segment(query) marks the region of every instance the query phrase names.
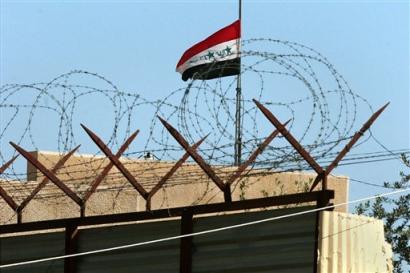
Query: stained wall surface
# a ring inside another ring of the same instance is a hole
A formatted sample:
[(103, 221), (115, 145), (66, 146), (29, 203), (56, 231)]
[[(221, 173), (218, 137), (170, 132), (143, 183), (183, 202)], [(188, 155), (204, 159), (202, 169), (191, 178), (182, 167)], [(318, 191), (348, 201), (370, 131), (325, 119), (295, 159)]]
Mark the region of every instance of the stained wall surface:
[(344, 273), (353, 272), (372, 272), (377, 273), (388, 272), (392, 272), (392, 250), (390, 245), (385, 242), (383, 221), (374, 218), (337, 212), (331, 212), (323, 211), (320, 216), (319, 250), (320, 256), (318, 270), (319, 273), (334, 272)]
[[(222, 192), (195, 163), (185, 163), (152, 198), (152, 209), (222, 202), (224, 201)], [(315, 177), (315, 173), (301, 172), (270, 172), (254, 169), (245, 171), (244, 176), (233, 184), (232, 189), (233, 200), (249, 199), (287, 194), (304, 192), (308, 190)], [(142, 197), (114, 166), (86, 204), (86, 215), (95, 215), (142, 211), (146, 209), (146, 202)], [(58, 188), (50, 180), (24, 210), (22, 216), (23, 222), (73, 217), (80, 216), (80, 208)], [(109, 162), (106, 158), (76, 154), (67, 161), (62, 169), (57, 172), (57, 177), (82, 198), (91, 185)], [(126, 159), (120, 160), (142, 186), (148, 191), (171, 169), (175, 162), (138, 159), (134, 160)], [(0, 186), (4, 188), (19, 205), (45, 177), (29, 163), (27, 169), (27, 182), (0, 181)], [(334, 203), (342, 203), (348, 201), (348, 178), (341, 176), (329, 176), (329, 189), (335, 190), (335, 196)], [(51, 152), (31, 152), (47, 168), (52, 169), (62, 155)], [(16, 223), (16, 213), (0, 198), (0, 224)], [(236, 168), (223, 166), (211, 166), (224, 182), (232, 175)], [(336, 207), (337, 211), (347, 211), (347, 206)]]

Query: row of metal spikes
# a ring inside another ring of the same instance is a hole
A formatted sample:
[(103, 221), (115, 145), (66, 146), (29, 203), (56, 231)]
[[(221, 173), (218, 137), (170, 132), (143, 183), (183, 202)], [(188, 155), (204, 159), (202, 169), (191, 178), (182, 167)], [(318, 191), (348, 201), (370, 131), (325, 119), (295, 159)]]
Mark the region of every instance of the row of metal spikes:
[[(330, 165), (325, 168), (321, 167), (315, 160), (286, 128), (290, 120), (282, 124), (266, 107), (256, 100), (253, 100), (256, 105), (265, 116), (276, 128), (258, 147), (249, 157), (246, 161), (239, 165), (235, 172), (224, 182), (215, 172), (209, 164), (197, 152), (199, 146), (203, 143), (207, 135), (191, 146), (182, 135), (171, 125), (159, 116), (158, 117), (161, 122), (168, 131), (183, 148), (186, 152), (158, 182), (150, 191), (146, 190), (123, 164), (120, 160), (120, 158), (138, 134), (139, 130), (130, 135), (115, 155), (95, 133), (82, 124), (80, 125), (110, 161), (92, 183), (82, 198), (73, 191), (56, 176), (57, 171), (63, 167), (66, 162), (77, 150), (79, 146), (76, 147), (59, 160), (51, 170), (47, 168), (31, 154), (13, 142), (9, 142), (21, 155), (44, 175), (43, 179), (31, 193), (18, 205), (8, 193), (0, 186), (0, 195), (6, 202), (17, 214), (17, 222), (21, 224), (22, 214), (23, 210), (42, 188), (50, 181), (59, 188), (80, 207), (81, 217), (85, 217), (85, 211), (86, 203), (109, 172), (115, 166), (146, 201), (146, 210), (151, 211), (151, 199), (161, 188), (174, 173), (191, 157), (224, 194), (224, 199), (226, 203), (232, 202), (231, 185), (241, 177), (243, 173), (256, 159), (279, 133), (280, 133), (313, 169), (317, 175), (310, 189), (311, 192), (322, 180), (322, 190), (327, 190), (327, 177), (364, 133), (384, 110), (389, 105), (389, 102), (372, 115), (359, 131), (357, 131), (346, 145), (331, 163)], [(0, 175), (11, 165), (18, 155), (17, 155), (0, 167)]]

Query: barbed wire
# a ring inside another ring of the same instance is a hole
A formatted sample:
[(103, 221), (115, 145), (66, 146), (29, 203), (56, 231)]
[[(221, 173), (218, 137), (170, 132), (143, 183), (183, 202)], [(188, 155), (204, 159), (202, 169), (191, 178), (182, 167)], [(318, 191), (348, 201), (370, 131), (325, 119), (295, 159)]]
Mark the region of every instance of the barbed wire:
[[(123, 156), (127, 159), (142, 159), (148, 152), (156, 158), (149, 162), (135, 174), (144, 186), (152, 187), (170, 166), (162, 162), (174, 162), (185, 152), (159, 122), (156, 116), (161, 116), (176, 127), (190, 143), (194, 143), (209, 133), (208, 137), (198, 150), (206, 161), (211, 164), (220, 177), (227, 177), (232, 173), (234, 141), (236, 78), (228, 77), (208, 81), (192, 80), (184, 87), (171, 91), (162, 99), (150, 100), (135, 92), (125, 91), (104, 76), (83, 70), (74, 70), (58, 76), (48, 82), (28, 84), (4, 84), (0, 90), (0, 108), (1, 114), (0, 137), (0, 162), (4, 163), (17, 153), (12, 147), (7, 145), (8, 141), (13, 141), (27, 150), (41, 151), (52, 150), (62, 155), (81, 143), (79, 162), (67, 164), (57, 173), (78, 192), (84, 192), (84, 185), (88, 185), (102, 170), (108, 162), (101, 159), (102, 153), (96, 150), (79, 125), (83, 123), (98, 133), (110, 148), (115, 152), (134, 130), (141, 129), (141, 134)], [(283, 121), (291, 119), (288, 129), (293, 133), (315, 159), (323, 164), (330, 163), (336, 153), (335, 148), (351, 137), (361, 124), (357, 124), (358, 108), (369, 116), (374, 111), (367, 100), (352, 90), (347, 82), (326, 57), (310, 47), (294, 42), (263, 38), (243, 40), (241, 75), (243, 92), (242, 107), (243, 158), (247, 158), (274, 128), (263, 116), (254, 104), (252, 98), (258, 99)], [(265, 150), (241, 179), (266, 173), (308, 169), (306, 163), (294, 149), (279, 136)], [(28, 176), (40, 181), (44, 177), (36, 171), (24, 171), (24, 165), (15, 163), (2, 176), (4, 180), (25, 182)], [(185, 173), (181, 171), (164, 186), (172, 186), (208, 180), (206, 176), (199, 168), (191, 169)], [(346, 163), (357, 164), (367, 159), (374, 160), (378, 158), (385, 160), (390, 156), (399, 156), (396, 150), (346, 157)], [(118, 195), (129, 187), (120, 173), (112, 173), (105, 179), (113, 185), (98, 190), (113, 191)], [(28, 183), (8, 183), (10, 195), (16, 198), (29, 195), (34, 185)], [(41, 194), (36, 198), (56, 197), (55, 193)], [(45, 164), (52, 166), (54, 162), (44, 156)], [(188, 161), (184, 166), (191, 166), (193, 161)], [(369, 136), (356, 146), (369, 140)], [(134, 163), (125, 161), (124, 166)], [(193, 180), (193, 175), (202, 178)]]

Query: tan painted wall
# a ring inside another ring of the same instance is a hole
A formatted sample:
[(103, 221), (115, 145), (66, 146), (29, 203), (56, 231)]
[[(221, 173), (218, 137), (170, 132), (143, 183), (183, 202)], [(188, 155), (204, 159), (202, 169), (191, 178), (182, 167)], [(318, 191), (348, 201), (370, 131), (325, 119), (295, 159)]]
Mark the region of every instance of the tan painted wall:
[(319, 239), (319, 250), (318, 273), (336, 272), (340, 273), (357, 272), (374, 272), (385, 273), (393, 271), (392, 256), (393, 256), (391, 246), (385, 241), (383, 221), (381, 220), (369, 217), (337, 212), (322, 211), (320, 214)]
[[(223, 201), (223, 194), (219, 189), (195, 163), (186, 163), (177, 171), (159, 192), (152, 198), (152, 209), (221, 202)], [(312, 173), (290, 172), (277, 173), (260, 170), (248, 170), (243, 178), (232, 185), (233, 200), (248, 199), (302, 192), (307, 190), (316, 175)], [(96, 193), (87, 202), (86, 215), (94, 215), (141, 211), (145, 210), (145, 201), (125, 178), (113, 167), (108, 176), (99, 186)], [(80, 212), (78, 206), (53, 184), (49, 181), (47, 186), (39, 192), (37, 197), (26, 207), (23, 213), (23, 222), (72, 217), (78, 217)], [(81, 197), (93, 181), (108, 163), (106, 158), (82, 155), (78, 154), (70, 158), (65, 165), (57, 174), (59, 178)], [(175, 162), (170, 162), (151, 160), (133, 160), (121, 159), (127, 168), (148, 192), (172, 166)], [(28, 195), (43, 178), (42, 174), (29, 164), (27, 168), (28, 183), (0, 181), (0, 185), (19, 203)], [(348, 201), (348, 178), (329, 176), (328, 186), (335, 191), (334, 203), (340, 203)], [(42, 152), (32, 152), (34, 156), (48, 168), (52, 168), (61, 157), (58, 153)], [(4, 201), (0, 199), (0, 224), (15, 223), (16, 219), (15, 213), (7, 205)], [(211, 166), (224, 182), (236, 168), (221, 166)], [(337, 211), (347, 211), (346, 206), (336, 208)]]

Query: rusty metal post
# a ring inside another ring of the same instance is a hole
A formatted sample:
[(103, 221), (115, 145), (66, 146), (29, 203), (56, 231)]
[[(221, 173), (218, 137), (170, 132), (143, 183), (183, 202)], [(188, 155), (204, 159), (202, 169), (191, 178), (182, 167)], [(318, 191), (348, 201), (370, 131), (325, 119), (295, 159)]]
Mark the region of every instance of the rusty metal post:
[(327, 190), (328, 186), (327, 188), (328, 180), (328, 174), (324, 173), (323, 175), (322, 182), (322, 188), (323, 192), (325, 190)]
[[(17, 212), (18, 205), (17, 204), (7, 192), (0, 186), (0, 195), (5, 201), (13, 210)], [(16, 156), (15, 156), (0, 167), (0, 174), (2, 174), (14, 161), (18, 156), (17, 154)]]
[[(185, 237), (181, 238), (180, 245), (180, 273), (191, 273), (192, 271), (192, 243), (193, 239), (192, 236), (187, 236), (189, 237)], [(190, 210), (186, 210), (182, 212), (181, 223), (181, 235), (193, 233), (193, 215), (191, 211)]]
[(84, 201), (80, 207), (80, 216), (81, 218), (85, 217), (85, 215), (86, 205)]
[[(164, 126), (175, 139), (186, 151), (195, 161), (208, 176), (219, 188), (219, 189), (225, 193), (227, 192), (225, 188), (226, 188), (226, 186), (223, 182), (216, 174), (214, 171), (197, 152), (193, 149), (192, 149), (188, 143), (180, 133), (173, 127), (163, 119), (160, 117), (158, 117)], [(225, 194), (225, 197), (229, 198), (228, 199), (224, 199), (228, 202), (232, 201), (231, 200), (231, 197)]]
[[(331, 195), (329, 190), (323, 190), (318, 192), (319, 194), (316, 203), (316, 207), (318, 208), (322, 208), (330, 205), (330, 200), (332, 199), (332, 195)], [(333, 208), (331, 208), (327, 210), (333, 210)]]
[[(65, 229), (65, 255), (73, 254), (76, 253), (77, 249), (78, 236), (79, 230), (78, 232), (78, 227), (74, 225), (67, 225)], [(64, 273), (75, 273), (76, 271), (76, 262), (75, 257), (71, 257), (69, 258), (65, 258), (64, 261)]]
[[(151, 200), (152, 198), (155, 194), (168, 180), (182, 165), (189, 157), (189, 153), (185, 153), (173, 166), (150, 191), (146, 200), (146, 210), (149, 211), (151, 210)], [(205, 136), (192, 146), (191, 148), (195, 150), (200, 146), (207, 137), (208, 136)]]
[[(240, 165), (235, 173), (230, 176), (226, 183), (227, 184), (231, 185), (234, 181), (240, 177), (242, 173), (246, 170), (247, 166), (248, 168), (264, 150), (275, 137), (280, 133), (279, 130), (274, 130), (264, 141), (250, 156), (247, 161)], [(284, 127), (285, 126), (291, 121), (289, 119), (288, 121), (284, 123)]]
[(225, 184), (225, 187), (223, 191), (224, 195), (224, 199), (226, 203), (231, 203), (232, 201), (231, 185), (229, 184)]
[[(83, 198), (84, 205), (86, 203), (91, 196), (96, 190), (99, 185), (102, 181), (108, 174), (114, 165), (111, 161), (110, 162), (103, 170), (97, 178), (92, 182), (90, 187), (85, 194)], [(119, 159), (135, 138), (139, 132), (139, 130), (137, 130), (137, 131), (130, 135), (115, 155), (116, 158)]]
[(259, 102), (257, 100), (253, 99), (254, 102), (261, 111), (265, 116), (280, 132), (294, 148), (311, 167), (315, 170), (317, 174), (323, 173), (323, 169), (303, 147), (293, 136), (277, 118), (264, 106)]
[(54, 173), (49, 170), (40, 162), (35, 158), (28, 152), (14, 143), (10, 142), (11, 145), (24, 157), (35, 167), (41, 172), (51, 181), (59, 188), (78, 205), (81, 206), (82, 202), (81, 198), (80, 198), (69, 188), (59, 179), (58, 179)]
[(354, 135), (332, 162), (326, 169), (323, 173), (317, 176), (312, 185), (310, 191), (312, 191), (319, 182), (321, 179), (325, 179), (338, 164), (350, 150), (353, 146), (363, 135), (370, 127), (385, 109), (389, 104), (390, 103), (386, 103), (386, 104), (373, 114), (364, 124), (359, 131), (357, 131)]
[(0, 167), (0, 174), (2, 174), (15, 160), (18, 156), (17, 154), (16, 156), (15, 156)]
[(141, 195), (145, 200), (148, 198), (148, 193), (139, 183), (136, 179), (122, 163), (116, 157), (111, 151), (98, 136), (85, 126), (81, 124), (82, 127), (90, 137), (101, 150), (117, 168), (123, 175), (134, 187)]
[(17, 223), (20, 224), (22, 223), (22, 211), (17, 210)]
[[(47, 183), (48, 183), (49, 179), (46, 175), (43, 179), (31, 193), (28, 197), (26, 197), (18, 207), (17, 209), (18, 217), (20, 217), (20, 222), (21, 220), (21, 214), (24, 209), (42, 188), (44, 188)], [(64, 166), (64, 165), (69, 158), (77, 151), (80, 146), (79, 144), (77, 147), (76, 147), (59, 160), (55, 165), (51, 171), (51, 173), (56, 174), (59, 169)]]
[(5, 201), (13, 210), (13, 211), (17, 211), (18, 206), (17, 204), (7, 192), (0, 186), (0, 195)]
[[(321, 218), (320, 219), (321, 213), (322, 212), (318, 211), (314, 214), (316, 214), (316, 219), (315, 240), (314, 257), (313, 270), (314, 268), (313, 273), (317, 273), (317, 268), (320, 257), (318, 256), (320, 255), (319, 250), (319, 240), (322, 238), (319, 238), (319, 233)], [(334, 196), (334, 192), (326, 190), (321, 190), (323, 191), (318, 192), (319, 194), (316, 200), (316, 208), (322, 208), (330, 205), (330, 201)], [(324, 176), (324, 182), (326, 181), (327, 177), (328, 176)], [(326, 209), (329, 210), (333, 210), (333, 208), (329, 208), (331, 209)]]

